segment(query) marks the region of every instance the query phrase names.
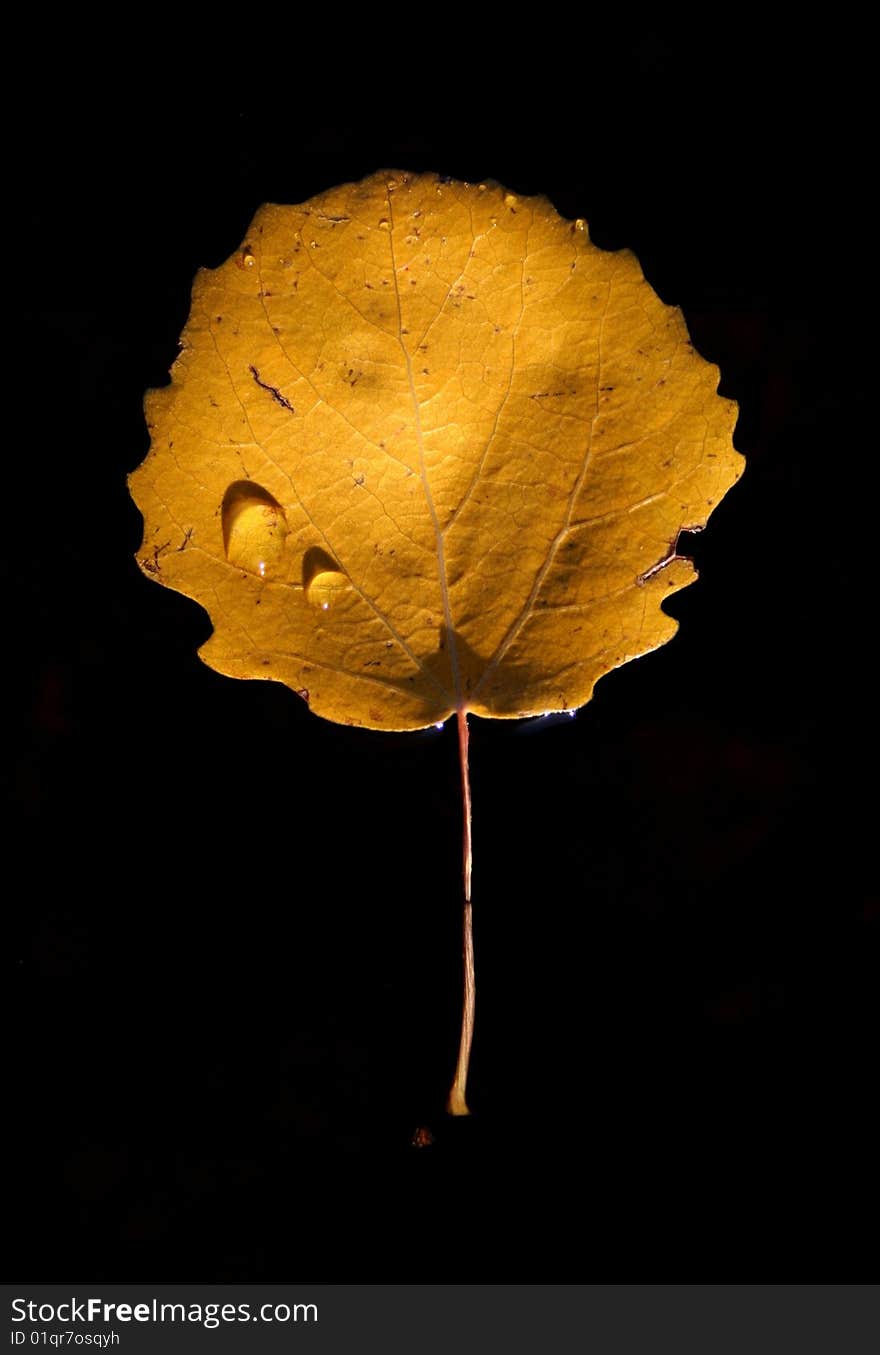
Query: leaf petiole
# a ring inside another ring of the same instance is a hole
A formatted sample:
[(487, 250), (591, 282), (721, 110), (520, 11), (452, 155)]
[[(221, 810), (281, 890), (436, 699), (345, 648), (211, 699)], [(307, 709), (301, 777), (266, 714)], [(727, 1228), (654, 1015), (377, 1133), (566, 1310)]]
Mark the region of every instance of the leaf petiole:
[(457, 712), (458, 738), (462, 785), (463, 815), (463, 884), (464, 894), (462, 936), (462, 948), (464, 977), (462, 1019), (459, 1053), (454, 1079), (447, 1100), (447, 1111), (456, 1117), (470, 1114), (465, 1095), (474, 1026), (475, 1002), (475, 978), (472, 921), (471, 880), (472, 865), (471, 804), (468, 751), (469, 735), (466, 710), (460, 707)]

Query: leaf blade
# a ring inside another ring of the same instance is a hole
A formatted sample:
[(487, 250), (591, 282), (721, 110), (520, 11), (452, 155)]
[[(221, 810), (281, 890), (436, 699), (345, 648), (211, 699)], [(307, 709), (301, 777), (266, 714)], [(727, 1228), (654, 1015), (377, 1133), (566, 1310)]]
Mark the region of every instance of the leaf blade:
[[(544, 199), (518, 199), (497, 186), (444, 184), (429, 176), (380, 174), (294, 207), (262, 207), (241, 250), (213, 273), (200, 273), (171, 386), (147, 397), (152, 452), (130, 481), (146, 521), (141, 563), (150, 576), (195, 598), (209, 611), (215, 630), (201, 657), (224, 673), (283, 680), (329, 719), (383, 729), (417, 728), (446, 719), (455, 708), (505, 718), (582, 705), (602, 673), (665, 642), (677, 627), (659, 603), (696, 576), (673, 552), (680, 530), (700, 527), (743, 468), (731, 442), (737, 407), (717, 394), (718, 370), (693, 352), (681, 313), (655, 297), (632, 254), (596, 250), (581, 223), (565, 222)], [(231, 555), (221, 509), (231, 485), (255, 485), (247, 548)], [(316, 550), (324, 560), (319, 583), (306, 564)]]

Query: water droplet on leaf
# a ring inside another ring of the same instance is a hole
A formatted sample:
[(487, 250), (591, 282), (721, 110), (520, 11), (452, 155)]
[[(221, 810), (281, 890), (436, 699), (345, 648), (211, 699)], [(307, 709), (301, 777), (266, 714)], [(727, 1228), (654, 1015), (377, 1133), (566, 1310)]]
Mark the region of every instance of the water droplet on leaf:
[(330, 610), (352, 591), (350, 580), (331, 556), (321, 548), (313, 547), (306, 551), (303, 561), (303, 584), (306, 598), (310, 605), (325, 611)]
[(264, 578), (278, 576), (288, 527), (284, 512), (277, 500), (265, 489), (254, 481), (234, 481), (227, 489), (223, 499), (221, 515), (224, 550), (230, 564)]

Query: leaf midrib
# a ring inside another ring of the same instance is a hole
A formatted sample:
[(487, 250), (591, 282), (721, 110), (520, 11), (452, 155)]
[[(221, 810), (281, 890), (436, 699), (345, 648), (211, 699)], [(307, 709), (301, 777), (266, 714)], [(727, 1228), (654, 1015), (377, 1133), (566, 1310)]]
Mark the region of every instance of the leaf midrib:
[(454, 690), (456, 709), (463, 710), (463, 699), (460, 666), (458, 656), (455, 630), (452, 618), (443, 534), (440, 525), (427, 471), (420, 407), (414, 380), (411, 357), (404, 341), (401, 297), (394, 248), (394, 220), (391, 194), (386, 191), (389, 230), (388, 231), (392, 273), (398, 318), (398, 339), (405, 362), (408, 384), (414, 412), (414, 422), (419, 460), (420, 476), (435, 537), (440, 588)]

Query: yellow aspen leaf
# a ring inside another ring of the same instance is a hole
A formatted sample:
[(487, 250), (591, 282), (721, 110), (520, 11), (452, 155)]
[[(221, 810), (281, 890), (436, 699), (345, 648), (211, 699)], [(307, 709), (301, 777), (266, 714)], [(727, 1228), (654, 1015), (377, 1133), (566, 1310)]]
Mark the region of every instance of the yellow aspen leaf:
[(544, 198), (520, 198), (498, 186), (437, 180), (437, 176), (381, 173), (294, 206), (267, 205), (259, 210), (239, 251), (218, 269), (199, 272), (170, 386), (147, 394), (151, 451), (129, 482), (145, 521), (140, 563), (149, 576), (199, 601), (214, 625), (201, 657), (225, 675), (284, 681), (329, 720), (384, 730), (417, 729), (464, 711), (487, 717), (520, 717), (583, 705), (603, 673), (666, 642), (677, 628), (661, 601), (694, 579), (693, 565), (675, 553), (679, 531), (700, 529), (743, 465), (731, 442), (737, 407), (717, 394), (718, 370), (693, 351), (681, 312), (658, 299), (630, 251), (608, 252), (592, 245), (584, 222), (563, 220)]
[(146, 397), (152, 450), (129, 483), (145, 519), (140, 564), (151, 577), (199, 601), (211, 616), (214, 632), (200, 654), (225, 675), (284, 681), (329, 720), (383, 730), (413, 730), (457, 715), (464, 810), (464, 998), (459, 1061), (447, 1107), (466, 1115), (465, 1087), (474, 1021), (468, 714), (508, 719), (581, 706), (603, 673), (664, 643), (677, 628), (660, 603), (695, 577), (692, 564), (675, 553), (680, 531), (700, 529), (743, 465), (731, 442), (737, 407), (717, 394), (718, 370), (692, 350), (681, 312), (658, 299), (630, 251), (606, 252), (591, 244), (584, 221), (564, 221), (547, 200), (423, 175), (384, 173), (324, 193), (300, 206), (263, 206), (236, 254), (218, 269), (199, 273), (171, 384)]

